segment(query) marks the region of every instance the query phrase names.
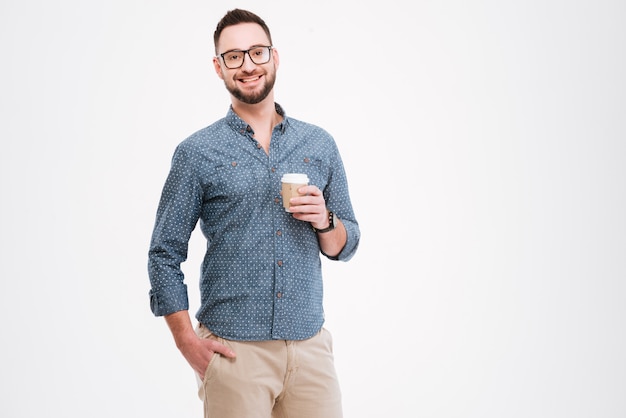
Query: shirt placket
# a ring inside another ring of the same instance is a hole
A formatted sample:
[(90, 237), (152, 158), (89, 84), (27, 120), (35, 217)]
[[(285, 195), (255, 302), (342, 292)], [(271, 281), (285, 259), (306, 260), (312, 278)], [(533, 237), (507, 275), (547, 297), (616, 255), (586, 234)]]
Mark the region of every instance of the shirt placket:
[(288, 250), (284, 237), (283, 230), (286, 226), (284, 222), (285, 217), (282, 202), (282, 197), (280, 193), (280, 177), (278, 168), (281, 161), (280, 139), (282, 132), (280, 125), (274, 128), (270, 142), (269, 161), (273, 189), (274, 191), (272, 211), (274, 222), (274, 272), (273, 313), (272, 338), (277, 339), (284, 339), (286, 334), (285, 323), (287, 312), (286, 302), (289, 295), (288, 294), (285, 271), (285, 257)]

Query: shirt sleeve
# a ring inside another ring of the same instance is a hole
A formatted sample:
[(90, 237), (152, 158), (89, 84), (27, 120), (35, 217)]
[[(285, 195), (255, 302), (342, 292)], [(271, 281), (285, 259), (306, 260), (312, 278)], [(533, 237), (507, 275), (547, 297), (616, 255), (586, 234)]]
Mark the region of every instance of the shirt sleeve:
[(148, 270), (151, 287), (149, 294), (151, 310), (155, 316), (161, 316), (189, 308), (187, 288), (184, 282), (184, 275), (180, 266), (187, 258), (189, 239), (198, 221), (201, 208), (202, 196), (200, 183), (195, 168), (194, 153), (180, 144), (174, 153), (170, 170), (164, 186), (158, 208), (148, 256)]
[(335, 145), (335, 151), (331, 166), (331, 171), (329, 183), (323, 192), (328, 209), (334, 212), (343, 223), (347, 234), (347, 240), (345, 246), (337, 256), (333, 257), (323, 254), (328, 258), (333, 260), (346, 261), (350, 260), (355, 254), (359, 244), (360, 238), (360, 231), (351, 202), (346, 173), (339, 151)]

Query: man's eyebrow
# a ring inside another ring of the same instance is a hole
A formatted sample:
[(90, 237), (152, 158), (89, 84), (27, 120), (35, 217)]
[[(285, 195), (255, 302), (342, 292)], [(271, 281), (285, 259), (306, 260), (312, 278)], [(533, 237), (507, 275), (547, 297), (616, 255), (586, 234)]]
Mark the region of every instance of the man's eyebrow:
[(260, 44), (255, 44), (246, 49), (231, 49), (224, 52), (222, 53), (235, 52), (241, 52), (246, 51), (253, 48), (260, 47), (266, 47), (270, 45)]

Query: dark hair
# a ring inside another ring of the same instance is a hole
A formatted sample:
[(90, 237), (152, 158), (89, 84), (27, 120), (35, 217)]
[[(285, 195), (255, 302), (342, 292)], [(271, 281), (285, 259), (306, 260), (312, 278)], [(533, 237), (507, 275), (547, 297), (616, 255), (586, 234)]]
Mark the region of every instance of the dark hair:
[(255, 23), (261, 26), (268, 37), (270, 44), (272, 44), (272, 40), (269, 28), (262, 18), (249, 11), (241, 9), (234, 9), (227, 12), (225, 16), (218, 22), (214, 35), (214, 46), (218, 54), (217, 47), (220, 36), (223, 30), (227, 27), (243, 23)]

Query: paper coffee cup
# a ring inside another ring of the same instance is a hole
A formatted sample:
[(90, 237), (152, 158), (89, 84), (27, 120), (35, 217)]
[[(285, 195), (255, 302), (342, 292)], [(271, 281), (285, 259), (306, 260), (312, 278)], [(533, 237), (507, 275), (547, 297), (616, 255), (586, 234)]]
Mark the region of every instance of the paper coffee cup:
[(298, 193), (298, 189), (303, 186), (308, 185), (309, 180), (307, 175), (302, 173), (285, 173), (282, 177), (282, 190), (283, 206), (287, 212), (290, 206), (289, 200), (293, 197), (302, 196)]

